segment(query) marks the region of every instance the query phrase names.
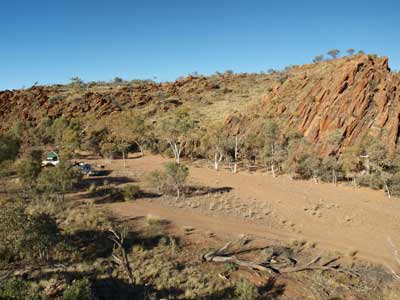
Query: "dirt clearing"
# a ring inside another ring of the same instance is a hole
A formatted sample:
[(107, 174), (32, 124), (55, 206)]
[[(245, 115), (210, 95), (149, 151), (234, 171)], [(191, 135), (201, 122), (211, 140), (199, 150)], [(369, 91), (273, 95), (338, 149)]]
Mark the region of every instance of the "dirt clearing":
[[(211, 232), (224, 237), (233, 237), (243, 233), (260, 239), (303, 240), (324, 250), (339, 251), (346, 255), (354, 255), (372, 262), (396, 266), (392, 250), (388, 242), (389, 237), (400, 249), (400, 239), (398, 234), (400, 230), (400, 200), (395, 198), (389, 199), (382, 192), (361, 188), (357, 189), (343, 185), (337, 186), (330, 184), (316, 184), (310, 181), (292, 181), (286, 175), (275, 178), (267, 174), (258, 172), (252, 173), (242, 172), (235, 175), (225, 170), (217, 171), (209, 168), (190, 166), (190, 183), (213, 188), (215, 190), (205, 195), (190, 197), (177, 201), (172, 198), (144, 199), (133, 202), (109, 204), (116, 214), (128, 218), (151, 214), (171, 221), (180, 226), (191, 226), (196, 229)], [(128, 159), (124, 169), (122, 161), (116, 160), (111, 163), (103, 160), (97, 162), (105, 164), (107, 169), (112, 171), (111, 176), (121, 177), (126, 176), (141, 181), (145, 173), (161, 167), (168, 159), (150, 155), (142, 158)]]

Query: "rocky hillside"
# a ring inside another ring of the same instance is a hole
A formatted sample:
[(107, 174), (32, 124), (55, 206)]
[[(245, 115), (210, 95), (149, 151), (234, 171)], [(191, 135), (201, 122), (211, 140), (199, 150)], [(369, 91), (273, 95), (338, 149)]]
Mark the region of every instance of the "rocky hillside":
[(316, 145), (322, 154), (328, 154), (360, 141), (369, 134), (380, 139), (393, 149), (398, 144), (400, 112), (400, 80), (398, 75), (390, 72), (387, 57), (358, 55), (319, 63), (287, 68), (283, 71), (266, 74), (246, 74), (218, 73), (209, 77), (199, 76), (189, 76), (170, 83), (156, 83), (149, 81), (138, 81), (114, 83), (96, 83), (44, 86), (39, 86), (24, 90), (0, 91), (0, 126), (2, 130), (9, 128), (16, 120), (36, 125), (45, 117), (56, 118), (60, 116), (83, 117), (92, 116), (98, 119), (114, 112), (134, 109), (154, 118), (179, 106), (184, 106), (197, 113), (203, 122), (225, 119), (227, 126), (236, 126), (239, 130), (259, 130), (260, 121), (267, 116), (275, 118), (288, 128), (297, 129)]
[(311, 141), (319, 146), (321, 152), (327, 153), (361, 141), (368, 134), (381, 140), (392, 149), (398, 144), (400, 109), (400, 81), (398, 75), (391, 73), (388, 64), (388, 57), (377, 58), (364, 55), (351, 59), (344, 59), (332, 62), (306, 66), (299, 68), (292, 78), (288, 79), (285, 83), (274, 87), (272, 92), (263, 98), (262, 105), (269, 113), (287, 122), (287, 126), (296, 128), (300, 131)]

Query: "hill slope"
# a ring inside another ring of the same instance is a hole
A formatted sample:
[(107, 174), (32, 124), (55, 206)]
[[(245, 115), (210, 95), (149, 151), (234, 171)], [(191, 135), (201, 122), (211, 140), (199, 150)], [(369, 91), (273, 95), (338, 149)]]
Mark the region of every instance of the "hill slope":
[(37, 124), (45, 117), (56, 118), (62, 115), (69, 117), (93, 116), (97, 119), (114, 112), (133, 109), (155, 118), (165, 112), (180, 106), (185, 106), (198, 113), (202, 122), (226, 118), (226, 124), (231, 127), (246, 124), (239, 127), (248, 130), (259, 130), (259, 121), (268, 116), (275, 118), (288, 128), (297, 129), (316, 145), (322, 155), (334, 152), (359, 141), (369, 134), (378, 138), (393, 149), (398, 144), (400, 109), (400, 78), (389, 70), (387, 57), (378, 58), (374, 56), (359, 55), (319, 63), (287, 68), (283, 71), (266, 74), (233, 74), (229, 72), (208, 77), (200, 76), (189, 76), (170, 83), (156, 83), (149, 81), (138, 81), (118, 83), (97, 83), (43, 86), (39, 86), (24, 90), (0, 91), (0, 126), (2, 130), (9, 128), (17, 120)]
[(375, 58), (364, 55), (350, 60), (344, 59), (319, 65), (304, 66), (297, 71), (294, 76), (281, 85), (277, 85), (272, 92), (263, 98), (263, 106), (275, 116), (286, 120), (289, 127), (295, 127), (314, 143), (319, 145), (322, 152), (326, 153), (332, 151), (337, 147), (342, 148), (357, 142), (369, 134), (380, 139), (393, 149), (398, 142), (400, 109), (400, 81), (398, 77), (389, 71), (387, 57)]

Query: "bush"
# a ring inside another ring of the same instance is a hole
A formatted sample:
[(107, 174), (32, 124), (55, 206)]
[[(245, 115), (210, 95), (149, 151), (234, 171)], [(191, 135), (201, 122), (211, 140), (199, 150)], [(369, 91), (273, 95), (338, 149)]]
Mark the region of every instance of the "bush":
[(44, 214), (34, 215), (28, 215), (25, 211), (24, 205), (20, 201), (12, 202), (10, 201), (3, 204), (0, 210), (0, 252), (2, 260), (6, 262), (13, 259), (13, 260), (24, 257), (44, 259), (48, 258), (49, 250), (58, 243), (60, 235), (58, 227), (54, 219), (48, 215)]
[(243, 279), (238, 282), (237, 282), (234, 294), (235, 294), (235, 299), (240, 300), (256, 300), (260, 298), (260, 295), (256, 286), (251, 283)]
[(18, 176), (24, 185), (31, 187), (33, 186), (41, 171), (41, 157), (42, 153), (37, 151), (34, 151), (27, 156), (19, 160), (16, 167), (16, 171)]
[(125, 201), (134, 200), (139, 197), (141, 191), (139, 186), (131, 184), (124, 186), (122, 190), (122, 193)]
[(1, 283), (0, 288), (0, 299), (3, 300), (39, 300), (43, 298), (40, 295), (34, 291), (30, 285), (24, 281), (20, 279), (10, 279)]
[(85, 279), (77, 280), (72, 282), (72, 285), (67, 288), (64, 292), (62, 298), (62, 300), (91, 300), (92, 298), (91, 286), (89, 281), (86, 277)]
[(18, 154), (20, 148), (20, 144), (19, 140), (10, 136), (8, 136), (0, 134), (0, 162), (2, 162), (8, 160), (15, 160)]
[(163, 188), (164, 176), (164, 174), (159, 170), (155, 170), (150, 172), (146, 175), (146, 180), (150, 186), (154, 187), (158, 192), (161, 192)]
[(147, 176), (147, 181), (155, 188), (160, 192), (168, 194), (175, 194), (179, 198), (183, 187), (189, 174), (189, 170), (187, 166), (182, 164), (172, 162), (170, 163), (165, 163), (163, 172), (158, 170), (150, 172)]
[(40, 175), (38, 179), (37, 190), (39, 193), (43, 193), (51, 195), (55, 195), (62, 196), (59, 198), (63, 201), (65, 193), (70, 192), (77, 186), (82, 176), (80, 172), (67, 163), (62, 162), (55, 167), (51, 168), (46, 168)]
[(359, 183), (360, 185), (365, 187), (369, 187), (373, 189), (378, 190), (383, 188), (383, 182), (379, 174), (378, 174), (372, 173), (374, 174), (364, 174), (360, 176), (359, 177)]
[(400, 173), (395, 173), (390, 179), (388, 184), (390, 189), (393, 196), (399, 197), (400, 195)]

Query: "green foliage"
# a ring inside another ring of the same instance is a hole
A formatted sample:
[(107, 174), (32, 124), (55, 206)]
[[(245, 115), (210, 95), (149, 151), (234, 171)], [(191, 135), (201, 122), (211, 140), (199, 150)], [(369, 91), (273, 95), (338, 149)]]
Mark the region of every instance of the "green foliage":
[(122, 154), (124, 159), (129, 148), (132, 144), (136, 144), (143, 156), (143, 146), (147, 141), (148, 128), (142, 115), (132, 111), (127, 111), (116, 115), (114, 114), (109, 116), (106, 121), (110, 134), (104, 141), (102, 145), (102, 152), (108, 156), (110, 156), (118, 152)]
[(65, 290), (61, 299), (64, 300), (89, 300), (93, 299), (91, 289), (91, 285), (88, 279), (84, 278), (85, 279), (77, 280), (73, 281), (71, 286), (70, 286)]
[(327, 54), (333, 58), (331, 59), (336, 59), (340, 52), (340, 50), (336, 49), (332, 49), (328, 51)]
[(14, 166), (13, 161), (9, 160), (1, 162), (0, 163), (0, 178), (10, 176), (12, 174), (13, 174), (14, 169), (13, 166)]
[(100, 145), (100, 152), (104, 158), (111, 159), (116, 155), (120, 154), (119, 147), (113, 142), (108, 139), (107, 140), (102, 142)]
[(324, 57), (324, 55), (318, 55), (314, 57), (313, 62), (316, 63), (323, 61)]
[(236, 283), (235, 292), (234, 290), (235, 299), (238, 300), (256, 300), (260, 299), (260, 294), (256, 286), (248, 281), (243, 279)]
[(267, 120), (264, 124), (263, 129), (264, 139), (264, 143), (262, 153), (262, 157), (266, 165), (270, 165), (275, 177), (275, 167), (282, 164), (287, 158), (287, 151), (286, 142), (284, 138), (281, 133), (279, 125), (275, 122), (271, 120)]
[(157, 190), (159, 192), (161, 192), (163, 188), (164, 182), (164, 174), (162, 171), (158, 170), (156, 170), (149, 172), (146, 176), (146, 182), (151, 186)]
[(187, 166), (185, 165), (174, 163), (168, 163), (164, 165), (165, 171), (165, 173), (167, 184), (173, 186), (177, 189), (178, 189), (183, 186), (189, 174), (189, 170)]
[(13, 202), (9, 202), (1, 203), (0, 218), (0, 257), (5, 261), (7, 261), (18, 255), (19, 248), (23, 246), (22, 244), (25, 234), (25, 230), (23, 226), (28, 223), (28, 217), (25, 213), (25, 208), (20, 201)]
[(366, 173), (361, 177), (360, 184), (368, 186), (374, 189), (378, 189), (385, 188), (385, 192), (390, 196), (390, 190), (389, 185), (394, 174), (399, 171), (399, 166), (395, 164), (399, 161), (390, 156), (385, 145), (384, 145), (379, 141), (374, 139), (370, 139), (368, 144), (365, 150), (366, 154), (364, 159), (364, 163), (366, 171)]
[(393, 196), (400, 197), (400, 172), (398, 171), (389, 179), (388, 180), (388, 185), (390, 188), (391, 193)]
[(162, 121), (161, 125), (161, 129), (162, 133), (166, 135), (167, 138), (178, 139), (186, 134), (195, 127), (195, 123), (187, 111), (183, 110), (179, 110)]
[(289, 173), (296, 175), (302, 179), (308, 179), (314, 177), (318, 177), (318, 172), (320, 164), (320, 160), (319, 158), (313, 149), (312, 145), (304, 140), (300, 139), (296, 139), (289, 142), (287, 166)]
[(123, 83), (124, 81), (122, 78), (117, 76), (117, 78), (116, 76), (113, 80), (114, 83)]
[(42, 151), (32, 151), (30, 154), (22, 158), (17, 162), (16, 169), (17, 174), (20, 179), (24, 185), (31, 188), (35, 183), (38, 177), (41, 172), (41, 165)]
[(28, 227), (29, 233), (24, 240), (24, 247), (31, 252), (30, 256), (38, 257), (42, 259), (47, 259), (48, 255), (49, 249), (57, 244), (61, 239), (61, 237), (59, 229), (55, 219), (49, 215), (44, 213), (36, 215), (29, 216), (29, 222)]
[(39, 300), (43, 298), (37, 293), (33, 289), (29, 284), (21, 279), (9, 279), (5, 281), (0, 283), (0, 300)]
[(81, 144), (81, 138), (82, 130), (80, 121), (77, 119), (67, 119), (64, 117), (60, 117), (53, 122), (51, 126), (48, 130), (48, 134), (49, 136), (63, 153), (74, 153), (75, 150), (80, 148)]
[(358, 175), (363, 169), (364, 168), (363, 163), (361, 156), (362, 156), (363, 150), (361, 147), (357, 146), (352, 146), (354, 147), (347, 147), (342, 156), (341, 159), (344, 173), (345, 171), (345, 176), (348, 178), (357, 179)]
[(180, 155), (185, 145), (185, 141), (189, 139), (190, 134), (196, 126), (196, 122), (192, 118), (186, 110), (177, 110), (175, 113), (162, 120), (159, 129), (159, 133), (162, 138), (166, 140), (174, 154), (176, 160), (179, 164)]
[(67, 162), (60, 162), (57, 166), (44, 169), (38, 178), (36, 187), (38, 192), (50, 195), (56, 194), (61, 196), (63, 200), (65, 193), (70, 192), (77, 186), (82, 176), (80, 172), (70, 164)]
[(6, 135), (0, 134), (0, 163), (7, 160), (15, 160), (19, 152), (20, 146), (20, 141), (16, 138), (13, 137), (9, 135)]
[(318, 176), (322, 181), (327, 182), (331, 182), (336, 183), (338, 179), (339, 180), (343, 178), (343, 172), (341, 163), (335, 158), (333, 157), (324, 157), (319, 165), (319, 169), (317, 170)]
[(159, 191), (169, 194), (175, 192), (178, 198), (180, 197), (181, 189), (183, 188), (187, 178), (189, 174), (189, 170), (187, 166), (173, 162), (164, 164), (164, 171), (158, 171), (158, 170), (151, 172), (147, 175), (147, 179), (149, 183)]
[(91, 151), (97, 155), (102, 154), (102, 144), (105, 140), (106, 142), (107, 137), (109, 134), (109, 130), (106, 128), (102, 128), (98, 130), (94, 130), (90, 133), (85, 145), (86, 150)]
[(5, 261), (22, 257), (31, 258), (47, 259), (50, 249), (59, 242), (60, 236), (58, 227), (54, 219), (48, 215), (44, 214), (34, 215), (27, 214), (25, 211), (25, 205), (20, 201), (10, 201), (2, 203), (0, 213), (0, 255)]
[[(229, 136), (227, 131), (226, 131), (222, 122), (210, 124), (205, 128), (202, 128), (201, 138), (200, 142), (202, 155), (214, 160), (214, 164), (215, 169), (218, 169), (218, 165), (223, 159), (227, 160), (231, 160), (231, 153), (234, 146), (233, 139)], [(248, 138), (248, 145), (252, 142), (257, 143), (258, 136), (255, 135)], [(254, 139), (251, 138), (254, 137)]]
[(125, 185), (122, 190), (123, 198), (124, 196), (125, 201), (134, 200), (138, 198), (141, 192), (140, 187), (136, 185), (132, 184), (127, 184), (129, 185)]
[(74, 87), (79, 87), (84, 84), (83, 80), (79, 77), (77, 76), (73, 77), (69, 80), (71, 81), (71, 85), (76, 86)]
[(355, 49), (351, 48), (350, 48), (346, 50), (347, 54), (351, 56), (354, 55), (355, 51)]

